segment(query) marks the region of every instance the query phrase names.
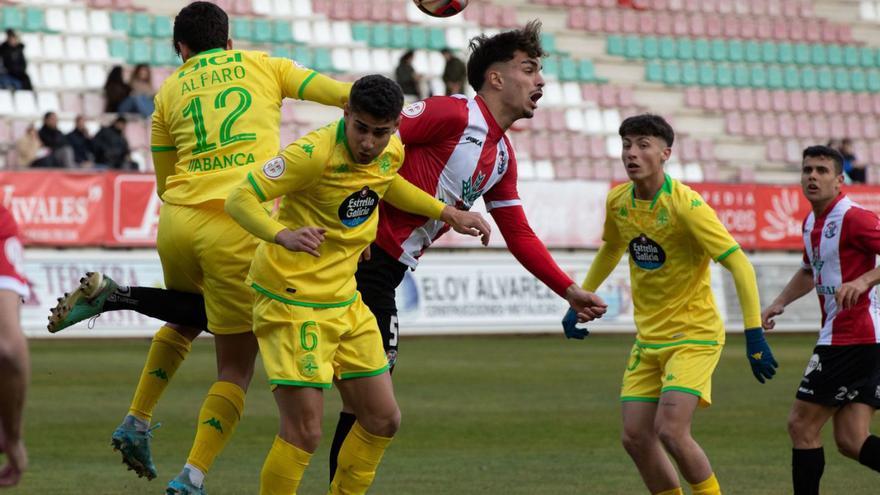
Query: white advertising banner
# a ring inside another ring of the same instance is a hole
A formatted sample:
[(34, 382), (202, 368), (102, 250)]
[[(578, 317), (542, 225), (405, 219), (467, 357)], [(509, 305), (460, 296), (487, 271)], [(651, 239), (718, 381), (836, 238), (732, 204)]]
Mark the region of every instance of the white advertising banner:
[[(568, 305), (519, 265), (507, 251), (483, 249), (478, 250), (432, 251), (424, 256), (418, 269), (407, 273), (397, 293), (401, 334), (406, 335), (561, 332), (560, 321)], [(23, 307), (23, 326), (27, 335), (33, 337), (51, 337), (46, 328), (47, 317), (58, 296), (77, 287), (80, 277), (87, 271), (103, 271), (122, 284), (162, 287), (162, 270), (154, 250), (48, 250), (31, 248), (26, 251), (24, 269), (32, 284), (33, 294)], [(632, 297), (626, 257), (600, 288), (599, 294), (609, 306), (606, 316), (588, 326), (594, 332), (634, 332)], [(60, 337), (96, 337), (151, 336), (162, 322), (128, 311), (106, 313), (92, 322), (82, 322), (56, 335)], [(799, 266), (800, 260), (797, 254), (750, 255), (757, 272), (762, 304), (766, 305), (774, 298)], [(718, 264), (711, 264), (712, 278), (716, 301), (730, 331), (739, 332), (742, 328), (740, 308), (731, 277)], [(815, 296), (810, 294), (793, 304), (778, 320), (777, 330), (817, 331), (820, 318)], [(555, 252), (554, 257), (577, 283), (582, 281), (594, 253), (582, 252)]]

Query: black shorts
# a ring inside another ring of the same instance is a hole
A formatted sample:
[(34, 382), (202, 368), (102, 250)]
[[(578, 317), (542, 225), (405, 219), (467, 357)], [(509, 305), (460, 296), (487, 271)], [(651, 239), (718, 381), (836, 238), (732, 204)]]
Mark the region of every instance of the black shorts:
[(845, 405), (851, 402), (863, 403), (876, 408), (880, 408), (880, 344), (866, 344), (862, 345), (834, 346), (822, 345), (814, 347), (814, 353), (808, 364), (796, 395), (799, 400), (835, 407)]
[(395, 297), (395, 290), (403, 279), (408, 267), (392, 257), (376, 245), (372, 243), (370, 260), (359, 263), (356, 275), (357, 286), (363, 301), (375, 316), (382, 335), (383, 343), (389, 361), (389, 368), (392, 372), (397, 359), (399, 330)]

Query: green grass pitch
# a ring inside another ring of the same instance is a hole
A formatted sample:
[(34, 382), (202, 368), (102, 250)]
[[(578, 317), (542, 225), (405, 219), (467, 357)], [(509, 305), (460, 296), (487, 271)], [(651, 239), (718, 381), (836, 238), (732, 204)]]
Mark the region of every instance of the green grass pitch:
[[(620, 419), (617, 395), (632, 336), (591, 336), (585, 341), (567, 341), (560, 336), (404, 338), (394, 384), (403, 413), (402, 428), (385, 456), (371, 493), (412, 495), (481, 494), (614, 494), (647, 493), (619, 442)], [(214, 375), (213, 347), (209, 340), (199, 340), (156, 409), (154, 420), (164, 423), (155, 433), (153, 450), (160, 477), (150, 483), (127, 471), (109, 445), (110, 434), (125, 413), (148, 346), (147, 340), (32, 341), (31, 345), (33, 374), (27, 410), (27, 441), (32, 465), (16, 494), (159, 494), (184, 463), (194, 432), (198, 409)], [(764, 386), (756, 383), (749, 370), (741, 337), (730, 338), (714, 378), (714, 407), (697, 413), (693, 432), (710, 457), (725, 494), (790, 494), (790, 447), (785, 428), (787, 412), (816, 337), (809, 335), (769, 336), (781, 369), (776, 378)], [(242, 423), (228, 447), (209, 473), (206, 484), (209, 494), (257, 494), (260, 468), (277, 429), (277, 413), (259, 362)], [(826, 464), (822, 493), (854, 495), (876, 493), (880, 476), (835, 452), (829, 424), (825, 432)], [(326, 494), (326, 454), (340, 404), (335, 389), (326, 393), (324, 439), (298, 493)], [(880, 434), (879, 419), (873, 431)]]

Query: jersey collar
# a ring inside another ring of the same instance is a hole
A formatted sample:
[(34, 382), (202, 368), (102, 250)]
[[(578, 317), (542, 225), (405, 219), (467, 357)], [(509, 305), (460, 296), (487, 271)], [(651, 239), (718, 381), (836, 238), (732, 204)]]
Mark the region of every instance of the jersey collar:
[(834, 208), (841, 200), (845, 198), (845, 194), (841, 191), (836, 198), (832, 200), (818, 218), (821, 219), (826, 217)]
[[(672, 192), (672, 179), (668, 174), (664, 174), (664, 182), (660, 189), (657, 192), (651, 202), (649, 209), (652, 210), (659, 199), (662, 193), (671, 194)], [(632, 208), (636, 208), (636, 199), (634, 193), (634, 183), (630, 182), (630, 186)]]
[(339, 121), (337, 126), (336, 141), (337, 144), (341, 142), (343, 143), (348, 154), (348, 156), (352, 163), (357, 163), (354, 159), (347, 140), (347, 136), (345, 130), (345, 122), (343, 117)]
[(489, 110), (484, 100), (480, 95), (476, 95), (474, 98), (484, 117), (486, 121), (488, 126), (488, 130), (490, 135), (499, 135), (503, 134), (503, 131), (497, 122), (495, 118)]

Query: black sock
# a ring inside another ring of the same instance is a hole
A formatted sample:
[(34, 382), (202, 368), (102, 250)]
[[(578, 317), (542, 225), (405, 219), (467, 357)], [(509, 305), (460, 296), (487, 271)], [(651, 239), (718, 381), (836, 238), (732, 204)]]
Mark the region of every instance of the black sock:
[(329, 457), (329, 472), (330, 482), (332, 483), (336, 471), (339, 452), (346, 437), (356, 421), (356, 417), (353, 413), (341, 412), (331, 447)]
[(880, 472), (880, 437), (870, 435), (863, 444), (860, 450), (858, 459), (861, 464), (874, 470)]
[(794, 491), (794, 495), (818, 495), (820, 482), (824, 469), (825, 464), (824, 455), (824, 449), (820, 447), (813, 449), (792, 449), (792, 475)]
[(168, 322), (200, 329), (207, 329), (207, 319), (203, 296), (199, 294), (146, 287), (128, 286), (120, 286), (106, 301), (102, 311), (132, 310), (144, 315)]

